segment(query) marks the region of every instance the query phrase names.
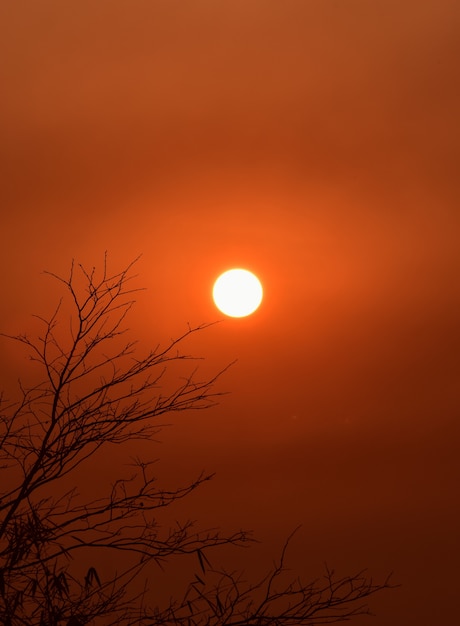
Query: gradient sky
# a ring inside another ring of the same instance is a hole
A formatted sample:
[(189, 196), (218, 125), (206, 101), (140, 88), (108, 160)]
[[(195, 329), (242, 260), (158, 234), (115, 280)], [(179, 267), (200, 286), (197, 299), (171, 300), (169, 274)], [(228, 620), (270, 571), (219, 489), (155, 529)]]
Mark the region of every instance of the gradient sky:
[[(265, 543), (248, 558), (267, 565), (292, 527), (302, 524), (291, 564), (315, 578), (325, 561), (343, 573), (368, 566), (377, 577), (392, 569), (402, 588), (375, 599), (373, 626), (430, 626), (453, 623), (458, 618), (459, 536), (460, 212), (459, 208), (460, 6), (457, 0), (161, 0), (81, 0), (75, 1), (19, 0), (0, 3), (0, 46), (2, 95), (0, 103), (1, 293), (0, 327), (8, 333), (32, 329), (31, 313), (49, 314), (60, 292), (41, 270), (67, 273), (71, 259), (100, 267), (106, 249), (113, 269), (120, 269), (141, 252), (138, 283), (145, 287), (129, 325), (147, 348), (184, 330), (186, 325), (222, 319), (211, 300), (212, 283), (221, 271), (237, 265), (254, 271), (265, 285), (264, 305), (250, 318), (226, 321), (208, 330), (190, 349), (206, 357), (204, 368), (216, 369), (237, 358), (221, 385), (231, 392), (217, 409), (183, 418), (164, 434), (160, 467), (178, 477), (203, 468), (217, 471), (217, 478), (190, 502), (191, 516), (226, 527), (251, 527)], [(1, 368), (7, 391), (28, 366), (23, 355), (0, 343)]]

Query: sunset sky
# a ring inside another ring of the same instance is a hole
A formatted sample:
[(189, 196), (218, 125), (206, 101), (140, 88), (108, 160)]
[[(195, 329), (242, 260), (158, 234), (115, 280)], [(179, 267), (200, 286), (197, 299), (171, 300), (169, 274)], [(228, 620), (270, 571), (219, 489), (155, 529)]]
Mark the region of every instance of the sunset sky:
[[(0, 329), (4, 332), (34, 331), (33, 313), (49, 315), (61, 294), (43, 269), (66, 275), (72, 260), (100, 268), (107, 249), (110, 268), (118, 271), (141, 253), (136, 269), (141, 293), (128, 325), (146, 349), (183, 332), (186, 326), (224, 319), (210, 297), (214, 280), (227, 268), (245, 267), (258, 275), (265, 289), (261, 308), (249, 318), (226, 319), (202, 333), (188, 348), (204, 358), (203, 371), (214, 371), (238, 359), (220, 383), (229, 393), (215, 409), (178, 418), (162, 437), (159, 469), (181, 478), (202, 469), (217, 472), (215, 480), (189, 501), (189, 514), (207, 524), (251, 528), (264, 543), (241, 556), (247, 568), (269, 565), (289, 531), (301, 523), (290, 565), (311, 578), (321, 574), (324, 561), (343, 574), (367, 567), (377, 578), (392, 570), (401, 587), (373, 600), (372, 626), (451, 626), (458, 617), (460, 542), (460, 399), (460, 182), (460, 5), (457, 0), (13, 0), (0, 3), (0, 98), (1, 292)], [(27, 355), (1, 340), (0, 363), (5, 392), (11, 393), (18, 375), (27, 377)]]

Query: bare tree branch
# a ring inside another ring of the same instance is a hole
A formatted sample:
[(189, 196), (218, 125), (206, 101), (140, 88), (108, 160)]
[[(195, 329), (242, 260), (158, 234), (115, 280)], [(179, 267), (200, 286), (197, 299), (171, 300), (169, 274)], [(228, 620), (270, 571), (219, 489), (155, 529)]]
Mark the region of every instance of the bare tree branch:
[[(218, 529), (198, 530), (193, 520), (178, 521), (170, 527), (159, 522), (160, 511), (185, 498), (213, 476), (203, 472), (182, 485), (162, 485), (153, 472), (154, 461), (132, 458), (128, 475), (118, 477), (102, 497), (90, 499), (76, 487), (69, 488), (68, 478), (107, 446), (154, 438), (164, 425), (158, 420), (169, 413), (206, 409), (216, 403), (223, 392), (216, 390), (216, 383), (229, 366), (204, 379), (199, 377), (196, 358), (181, 351), (189, 337), (205, 330), (208, 325), (187, 328), (181, 336), (142, 355), (139, 344), (127, 338), (126, 318), (134, 303), (137, 288), (132, 287), (134, 262), (121, 272), (110, 275), (105, 258), (101, 274), (72, 263), (68, 278), (48, 273), (64, 286), (70, 298), (62, 299), (50, 317), (35, 316), (42, 330), (37, 337), (3, 335), (25, 347), (43, 377), (34, 385), (19, 384), (17, 401), (0, 403), (0, 466), (5, 477), (0, 488), (0, 622), (6, 626), (77, 626), (85, 624), (155, 625), (164, 624), (290, 625), (341, 621), (368, 611), (362, 600), (391, 585), (388, 580), (376, 585), (362, 571), (350, 577), (338, 578), (328, 568), (323, 579), (305, 585), (298, 579), (286, 581), (285, 556), (292, 534), (285, 543), (278, 563), (264, 579), (253, 584), (246, 583), (240, 574), (211, 568), (208, 552), (222, 545), (247, 546), (252, 540), (251, 534), (242, 530), (225, 535)], [(166, 608), (150, 607), (148, 589), (138, 583), (149, 564), (163, 565), (173, 556), (197, 555), (198, 569), (182, 600), (172, 600)], [(130, 564), (103, 580), (95, 564), (105, 552), (130, 555)], [(84, 577), (76, 574), (75, 563), (88, 563)]]

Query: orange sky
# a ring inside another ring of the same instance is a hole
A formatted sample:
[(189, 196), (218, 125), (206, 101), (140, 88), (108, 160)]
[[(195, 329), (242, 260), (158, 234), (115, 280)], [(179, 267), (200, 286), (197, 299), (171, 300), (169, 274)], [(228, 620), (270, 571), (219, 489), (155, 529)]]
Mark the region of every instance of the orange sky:
[[(181, 332), (187, 322), (194, 324), (221, 318), (211, 302), (211, 284), (221, 271), (235, 265), (254, 270), (265, 284), (265, 303), (254, 316), (213, 326), (193, 347), (213, 369), (239, 358), (222, 383), (231, 393), (216, 410), (197, 415), (164, 434), (163, 466), (187, 476), (187, 468), (217, 470), (215, 482), (196, 498), (192, 515), (217, 523), (254, 528), (270, 555), (294, 526), (304, 524), (297, 548), (299, 564), (315, 576), (325, 561), (346, 571), (367, 566), (378, 574), (392, 569), (403, 588), (376, 600), (374, 626), (429, 626), (452, 623), (457, 615), (459, 543), (459, 402), (460, 222), (459, 201), (460, 7), (455, 0), (235, 0), (180, 2), (173, 0), (81, 0), (71, 3), (17, 0), (0, 4), (1, 112), (0, 170), (2, 203), (1, 292), (0, 327), (9, 333), (29, 329), (31, 313), (49, 313), (59, 292), (41, 272), (42, 268), (65, 274), (72, 259), (100, 266), (105, 249), (116, 270), (141, 253), (139, 284), (146, 287), (130, 324), (146, 346)], [(27, 362), (2, 341), (0, 352), (5, 384), (9, 387)]]

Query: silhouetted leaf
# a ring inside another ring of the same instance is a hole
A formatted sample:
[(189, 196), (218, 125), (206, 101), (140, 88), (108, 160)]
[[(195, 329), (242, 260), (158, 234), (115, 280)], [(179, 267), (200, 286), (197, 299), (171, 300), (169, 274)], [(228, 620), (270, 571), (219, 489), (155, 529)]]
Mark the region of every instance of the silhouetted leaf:
[(99, 586), (101, 586), (100, 580), (96, 570), (94, 567), (90, 567), (85, 577), (85, 583), (86, 587), (88, 587), (92, 585), (94, 579), (96, 581)]
[(203, 573), (207, 572), (206, 571), (204, 566), (204, 562), (202, 553), (200, 549), (198, 549), (197, 552), (197, 554), (200, 566)]

